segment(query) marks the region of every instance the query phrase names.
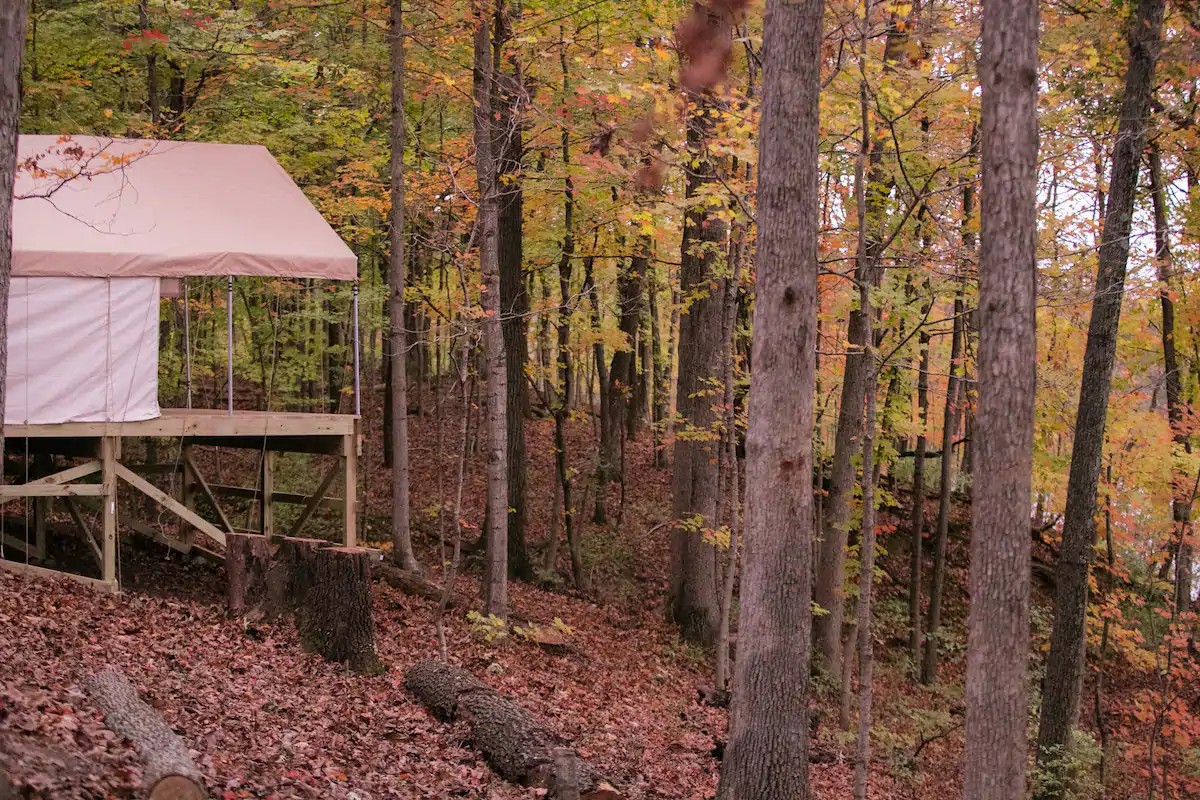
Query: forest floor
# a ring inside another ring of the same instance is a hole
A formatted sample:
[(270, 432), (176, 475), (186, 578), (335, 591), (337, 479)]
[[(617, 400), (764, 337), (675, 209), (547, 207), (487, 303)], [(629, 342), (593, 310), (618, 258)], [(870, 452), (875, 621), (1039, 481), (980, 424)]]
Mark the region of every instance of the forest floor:
[[(121, 554), (125, 592), (107, 597), (64, 581), (22, 579), (0, 571), (0, 769), (18, 786), (18, 798), (133, 798), (140, 781), (137, 755), (105, 727), (98, 711), (80, 689), (82, 679), (109, 663), (120, 667), (193, 751), (216, 798), (521, 798), (538, 794), (503, 782), (465, 742), (464, 729), (435, 721), (402, 687), (403, 671), (410, 663), (436, 655), (435, 604), (375, 584), (376, 646), (387, 671), (376, 677), (358, 677), (301, 650), (291, 624), (270, 625), (231, 618), (223, 608), (223, 573), (212, 565), (126, 544)], [(459, 577), (456, 606), (446, 619), (449, 658), (517, 700), (567, 738), (636, 799), (710, 798), (715, 790), (728, 712), (704, 705), (699, 694), (713, 683), (709, 658), (680, 641), (664, 620), (662, 605), (669, 561), (670, 472), (653, 468), (649, 444), (631, 444), (626, 462), (629, 494), (617, 525), (618, 500), (611, 496), (609, 525), (587, 525), (588, 561), (594, 583), (591, 596), (512, 583), (511, 616), (548, 624), (558, 617), (573, 630), (566, 650), (551, 653), (515, 636), (488, 642), (465, 617), (478, 604), (479, 587), (473, 570)], [(955, 798), (961, 745), (960, 568), (950, 574), (949, 660), (943, 686), (915, 692), (905, 673), (903, 587), (906, 555), (885, 558), (879, 612), (875, 750), (872, 796), (882, 798)], [(458, 422), (413, 418), (414, 507), (424, 508), (422, 499), (452, 496)], [(818, 798), (850, 797), (852, 739), (837, 731), (836, 698), (824, 697), (818, 742), (831, 761), (813, 765), (812, 779)], [(550, 421), (530, 422), (531, 541), (544, 539), (552, 501)], [(376, 514), (387, 483), (368, 430), (368, 488)], [(477, 464), (468, 473), (464, 519), (479, 519), (483, 477)], [(573, 453), (588, 453), (591, 430), (576, 422), (571, 435)], [(436, 560), (435, 524), (417, 541), (427, 563)], [(950, 559), (960, 567), (965, 555), (954, 542)], [(579, 483), (586, 483), (587, 459), (579, 458)]]

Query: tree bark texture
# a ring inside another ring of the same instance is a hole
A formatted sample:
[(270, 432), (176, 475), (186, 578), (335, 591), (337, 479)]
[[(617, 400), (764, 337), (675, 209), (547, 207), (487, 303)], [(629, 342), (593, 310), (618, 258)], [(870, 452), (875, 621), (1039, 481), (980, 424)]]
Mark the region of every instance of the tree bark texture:
[(501, 0), (496, 17), (494, 39), (494, 66), (496, 79), (494, 133), (493, 139), (498, 167), (496, 189), (499, 198), (498, 245), (501, 328), (505, 350), (507, 443), (506, 452), (508, 497), (507, 522), (509, 574), (523, 580), (533, 579), (533, 565), (526, 548), (527, 495), (526, 420), (529, 405), (525, 371), (528, 357), (527, 320), (529, 304), (523, 267), (523, 209), (522, 160), (524, 155), (521, 118), (524, 90), (520, 65), (516, 58), (504, 53), (511, 41), (514, 20), (520, 19), (521, 5), (516, 0)]
[(1110, 388), (1116, 352), (1116, 343), (1130, 244), (1129, 240), (1140, 164), (1144, 146), (1164, 14), (1164, 0), (1139, 0), (1128, 34), (1130, 49), (1118, 130), (1112, 160), (1110, 185), (1101, 234), (1095, 291), (1085, 350), (1079, 403), (1076, 418), (1057, 577), (1055, 613), (1042, 700), (1038, 740), (1038, 765), (1051, 778), (1045, 784), (1053, 789), (1061, 784), (1062, 760), (1077, 718), (1084, 661), (1089, 572), (1096, 533), (1094, 517)]
[[(12, 265), (12, 208), (17, 156), (17, 144), (21, 105), (21, 70), (28, 13), (28, 3), (21, 1), (0, 4), (0, 409), (4, 408), (5, 390), (5, 377), (7, 373), (7, 318), (9, 289)], [(3, 451), (4, 433), (0, 428), (0, 452)]]
[(1038, 12), (1037, 0), (986, 0), (984, 12), (980, 69), (982, 84), (982, 165), (978, 388), (978, 405), (975, 430), (977, 455), (986, 466), (974, 484), (972, 510), (969, 631), (967, 663), (964, 796), (979, 800), (1023, 800), (1025, 793), (1031, 539), (1029, 533), (1036, 377), (1036, 232)]
[[(576, 785), (559, 788), (555, 754), (567, 745), (563, 738), (510, 699), (492, 689), (464, 670), (439, 660), (425, 660), (414, 665), (405, 672), (405, 687), (441, 721), (462, 721), (467, 725), (473, 745), (483, 753), (490, 766), (506, 780), (522, 785), (546, 790), (549, 798), (564, 798), (572, 788), (586, 799), (592, 791), (612, 787), (593, 767), (581, 761), (577, 763)], [(616, 792), (610, 797), (620, 798)]]
[[(870, 344), (869, 337), (871, 307), (861, 304), (849, 314), (847, 335), (848, 343), (831, 468), (828, 498), (823, 509), (824, 519), (816, 576), (815, 602), (827, 612), (814, 619), (815, 636), (824, 665), (831, 675), (840, 675), (845, 604), (844, 592), (846, 551), (856, 483), (855, 457), (860, 451), (868, 373), (872, 367), (865, 353)], [(858, 215), (859, 240), (855, 269), (855, 281), (860, 286), (878, 287), (882, 277), (878, 264), (886, 245), (881, 236), (881, 224), (889, 192), (890, 180), (883, 162), (884, 140), (880, 137), (872, 141), (868, 126), (863, 127), (863, 141), (870, 164), (865, 174), (856, 177), (856, 186), (866, 202)], [(888, 26), (883, 56), (885, 71), (891, 71), (900, 58), (908, 38), (905, 27), (893, 24)], [(864, 115), (869, 98), (863, 97)]]
[(298, 600), (296, 614), (297, 627), (301, 642), (309, 649), (322, 655), (327, 661), (346, 664), (358, 673), (373, 673), (381, 667), (375, 652), (369, 550), (357, 547), (329, 547), (318, 550), (305, 563), (307, 570), (303, 583), (305, 590)]
[(873, 348), (868, 354), (871, 360), (865, 404), (862, 450), (863, 475), (862, 484), (863, 506), (860, 562), (859, 593), (856, 616), (859, 675), (859, 707), (855, 769), (854, 800), (867, 800), (870, 770), (870, 733), (873, 716), (873, 654), (872, 611), (874, 580), (876, 532), (874, 449), (876, 425), (876, 394), (878, 380)]
[(492, 4), (488, 3), (478, 9), (474, 42), (473, 82), (474, 88), (474, 134), (479, 205), (476, 234), (483, 289), (483, 327), (487, 433), (487, 530), (484, 581), (486, 613), (504, 619), (507, 614), (508, 529), (507, 436), (507, 379), (501, 317), (498, 238), (499, 200), (497, 189), (494, 132), (492, 124), (493, 62), (490, 35), (490, 20), (494, 16)]
[[(1162, 321), (1161, 328), (1166, 406), (1176, 455), (1191, 452), (1190, 439), (1183, 425), (1185, 400), (1181, 390), (1181, 377), (1176, 348), (1176, 327), (1173, 295), (1175, 280), (1172, 273), (1167, 194), (1162, 175), (1161, 155), (1156, 144), (1149, 147), (1149, 171), (1155, 230), (1155, 252), (1157, 264)], [(1175, 557), (1179, 561), (1174, 602), (1177, 614), (1188, 612), (1191, 594), (1191, 546), (1183, 535), (1189, 523), (1191, 500), (1188, 477), (1174, 472), (1172, 476), (1172, 518), (1175, 529), (1171, 538), (1179, 543)]]
[(135, 688), (122, 673), (112, 668), (107, 668), (85, 679), (83, 688), (103, 712), (107, 726), (133, 744), (144, 764), (143, 778), (149, 800), (202, 800), (206, 797), (202, 783), (203, 777), (184, 743), (155, 710), (139, 698)]
[(227, 578), (227, 606), (230, 613), (238, 617), (257, 610), (266, 610), (268, 575), (272, 561), (272, 545), (267, 536), (227, 532), (225, 562)]
[[(682, 240), (680, 283), (685, 308), (680, 314), (677, 391), (677, 412), (681, 419), (675, 430), (672, 516), (678, 524), (674, 533), (670, 614), (687, 640), (712, 646), (719, 628), (718, 557), (715, 546), (706, 540), (703, 530), (717, 528), (720, 488), (718, 460), (720, 438), (715, 426), (719, 421), (718, 398), (714, 393), (714, 382), (720, 379), (724, 344), (720, 338), (723, 297), (721, 273), (728, 223), (703, 205), (708, 186), (719, 182), (718, 167), (707, 151), (719, 110), (717, 101), (708, 90), (688, 90), (686, 192), (689, 199)], [(731, 40), (733, 23), (723, 8), (708, 6), (703, 13), (714, 39)]]
[(822, 0), (768, 0), (764, 25), (762, 105), (759, 159), (757, 277), (746, 461), (747, 479), (741, 604), (730, 729), (718, 792), (719, 800), (804, 800), (808, 797), (809, 701), (813, 540), (812, 441), (817, 308), (818, 150)]
[(405, 248), (405, 196), (404, 153), (406, 134), (404, 107), (405, 57), (401, 0), (390, 0), (390, 54), (392, 79), (390, 164), (389, 287), (388, 314), (390, 322), (388, 357), (388, 403), (390, 411), (390, 439), (392, 478), (392, 528), (393, 558), (401, 568), (416, 571), (418, 567), (412, 545), (411, 529), (408, 430), (408, 409), (407, 338), (405, 327), (405, 294), (407, 279), (407, 266)]
[(912, 496), (909, 590), (909, 649), (914, 668), (919, 670), (922, 638), (922, 581), (925, 496), (924, 472), (926, 463), (929, 398), (928, 374), (930, 365), (930, 335), (924, 331), (918, 336), (920, 349), (917, 394), (919, 425), (914, 458), (914, 470)]

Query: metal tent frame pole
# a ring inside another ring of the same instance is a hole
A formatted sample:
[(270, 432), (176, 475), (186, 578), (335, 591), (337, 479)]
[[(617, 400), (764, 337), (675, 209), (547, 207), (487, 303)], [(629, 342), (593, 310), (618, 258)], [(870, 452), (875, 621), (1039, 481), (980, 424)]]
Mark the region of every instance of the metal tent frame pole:
[(233, 298), (234, 278), (231, 274), (227, 280), (227, 393), (228, 413), (231, 417), (234, 411), (233, 362), (234, 343), (233, 336), (234, 327), (233, 322)]
[(355, 415), (361, 417), (361, 389), (360, 366), (360, 345), (359, 308), (359, 284), (356, 279), (352, 287), (353, 346), (353, 371)]
[(193, 401), (192, 368), (192, 356), (190, 336), (190, 290), (188, 279), (184, 277), (183, 281), (184, 293), (184, 334), (186, 382), (186, 408), (191, 409)]

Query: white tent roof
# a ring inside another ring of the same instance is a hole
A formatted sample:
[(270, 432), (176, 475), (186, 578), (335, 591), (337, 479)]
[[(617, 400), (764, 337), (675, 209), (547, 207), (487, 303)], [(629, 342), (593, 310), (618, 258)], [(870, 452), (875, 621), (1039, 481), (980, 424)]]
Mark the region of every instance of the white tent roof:
[(356, 257), (264, 147), (213, 143), (22, 135), (19, 142), (19, 157), (13, 213), (13, 276), (128, 277), (172, 277), (218, 275), (251, 275), (354, 280), (357, 272)]

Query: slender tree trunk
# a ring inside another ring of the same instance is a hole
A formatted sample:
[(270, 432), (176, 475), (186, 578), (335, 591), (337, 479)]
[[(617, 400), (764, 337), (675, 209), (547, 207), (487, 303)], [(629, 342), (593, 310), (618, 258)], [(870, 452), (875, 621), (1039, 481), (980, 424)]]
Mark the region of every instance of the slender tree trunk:
[(808, 800), (808, 712), (811, 648), (811, 598), (813, 526), (812, 444), (817, 302), (818, 146), (823, 0), (768, 0), (764, 25), (762, 105), (757, 218), (758, 228), (752, 379), (747, 440), (747, 505), (739, 634), (729, 737), (717, 796), (722, 800)]
[[(526, 422), (529, 404), (526, 383), (528, 299), (523, 272), (523, 206), (522, 171), (523, 147), (521, 108), (524, 91), (521, 66), (515, 57), (505, 58), (505, 49), (510, 44), (514, 21), (521, 17), (520, 0), (499, 0), (494, 37), (494, 65), (496, 76), (494, 144), (498, 161), (497, 191), (499, 195), (499, 254), (501, 322), (506, 362), (507, 400), (506, 404), (508, 493), (507, 524), (509, 574), (518, 579), (529, 580), (533, 577), (533, 565), (526, 548), (527, 489)], [(507, 61), (509, 70), (501, 68)]]
[(390, 410), (390, 432), (392, 480), (392, 525), (393, 559), (403, 569), (415, 571), (419, 568), (413, 549), (411, 534), (408, 423), (407, 339), (404, 322), (405, 292), (406, 288), (404, 151), (405, 145), (404, 89), (405, 59), (402, 8), (402, 0), (390, 0), (390, 51), (392, 75), (391, 151), (390, 162), (391, 193), (388, 315), (391, 322), (388, 361), (388, 406)]
[[(921, 683), (929, 685), (936, 681), (938, 654), (937, 634), (940, 630), (952, 494), (954, 481), (953, 464), (953, 443), (959, 426), (960, 408), (964, 394), (960, 378), (963, 341), (965, 336), (964, 299), (965, 266), (960, 266), (959, 283), (954, 303), (954, 317), (951, 341), (950, 364), (943, 424), (939, 487), (939, 505), (926, 634), (921, 670)], [(963, 208), (962, 239), (964, 258), (969, 259), (975, 248), (975, 237), (972, 230), (975, 201), (975, 188), (970, 181), (963, 188), (962, 202)], [(972, 132), (972, 150), (975, 146), (975, 136)]]
[[(1155, 227), (1155, 239), (1162, 321), (1161, 329), (1166, 403), (1174, 447), (1181, 453), (1191, 453), (1190, 439), (1183, 425), (1184, 412), (1180, 372), (1176, 350), (1176, 330), (1173, 291), (1172, 259), (1169, 234), (1166, 190), (1162, 175), (1161, 157), (1156, 144), (1149, 147), (1149, 172)], [(1173, 472), (1172, 517), (1180, 547), (1175, 556), (1179, 561), (1179, 579), (1176, 583), (1175, 605), (1177, 613), (1182, 614), (1189, 610), (1191, 590), (1191, 546), (1185, 537), (1180, 537), (1178, 531), (1186, 530), (1189, 523), (1191, 499), (1189, 495), (1188, 476)]]
[(484, 590), (487, 613), (503, 619), (507, 614), (507, 507), (507, 385), (504, 346), (502, 333), (498, 249), (499, 200), (497, 190), (491, 100), (494, 86), (492, 53), (489, 30), (494, 11), (491, 3), (478, 5), (474, 46), (474, 132), (479, 198), (479, 207), (476, 233), (483, 289), (483, 335), (485, 360), (487, 425), (487, 529)]
[(1061, 797), (1063, 761), (1070, 734), (1077, 720), (1085, 654), (1086, 615), (1090, 566), (1096, 533), (1094, 518), (1108, 404), (1129, 249), (1129, 240), (1141, 155), (1143, 151), (1164, 13), (1164, 0), (1140, 0), (1128, 34), (1130, 50), (1116, 142), (1112, 160), (1110, 186), (1099, 246), (1096, 288), (1085, 351), (1057, 574), (1055, 614), (1042, 701), (1038, 741), (1038, 766), (1049, 778), (1041, 797)]
[[(846, 550), (857, 476), (853, 458), (860, 452), (864, 408), (869, 366), (865, 353), (870, 344), (867, 333), (871, 327), (866, 317), (874, 310), (861, 305), (852, 311), (848, 320), (847, 351), (829, 484), (829, 494), (823, 508), (824, 522), (816, 579), (815, 602), (827, 612), (815, 618), (814, 625), (816, 640), (825, 666), (831, 675), (840, 675), (842, 631), (845, 615), (844, 593)], [(884, 140), (873, 139), (865, 83), (861, 88), (860, 107), (863, 116), (860, 161), (856, 167), (855, 188), (862, 196), (857, 223), (860, 229), (854, 276), (858, 286), (878, 287), (881, 277), (878, 265), (886, 244), (880, 237), (880, 225), (886, 206), (890, 181), (883, 164)], [(893, 20), (887, 30), (883, 59), (886, 72), (892, 70), (908, 40), (906, 28)], [(864, 26), (862, 45), (865, 53), (867, 32)], [(865, 14), (869, 17), (871, 4), (868, 0)]]
[(855, 766), (854, 800), (867, 800), (870, 768), (870, 731), (872, 722), (873, 688), (873, 662), (872, 605), (876, 541), (875, 528), (876, 513), (875, 508), (874, 447), (876, 423), (876, 389), (877, 377), (873, 349), (867, 354), (871, 360), (864, 414), (865, 420), (862, 444), (863, 476), (862, 483), (863, 505), (859, 589), (857, 609), (857, 636), (859, 671), (859, 709)]
[(618, 326), (629, 348), (614, 350), (609, 370), (609, 433), (608, 452), (601, 456), (609, 465), (609, 476), (615, 477), (614, 465), (621, 463), (617, 447), (621, 438), (618, 433), (623, 423), (630, 438), (635, 434), (640, 413), (637, 402), (638, 388), (637, 354), (643, 311), (643, 294), (650, 249), (649, 237), (639, 236), (635, 244), (635, 253), (625, 262), (618, 280)]
[(919, 336), (919, 364), (917, 398), (919, 425), (914, 457), (913, 496), (911, 523), (909, 593), (909, 649), (914, 669), (918, 671), (921, 658), (922, 626), (922, 566), (925, 494), (924, 476), (927, 447), (926, 433), (929, 413), (928, 375), (930, 364), (930, 335), (923, 329)]
[(668, 354), (664, 353), (661, 332), (660, 318), (658, 308), (658, 285), (655, 268), (651, 267), (648, 271), (648, 296), (651, 333), (651, 344), (653, 356), (653, 388), (652, 419), (654, 452), (653, 463), (656, 468), (666, 468), (667, 458), (664, 437), (667, 421), (670, 390), (668, 377), (670, 368), (667, 362)]
[[(147, 90), (147, 107), (153, 125), (157, 126), (161, 120), (161, 104), (159, 94), (159, 85), (157, 69), (157, 54), (151, 49), (145, 57), (147, 74), (146, 86)], [(149, 16), (149, 0), (138, 0), (138, 23), (142, 30), (149, 30), (151, 26)]]
[[(719, 628), (718, 561), (716, 548), (706, 539), (705, 530), (716, 528), (719, 499), (719, 438), (713, 429), (719, 419), (710, 389), (712, 380), (719, 378), (723, 348), (720, 337), (723, 300), (721, 275), (728, 227), (721, 215), (711, 213), (705, 204), (695, 204), (719, 183), (718, 167), (707, 151), (721, 108), (711, 86), (687, 88), (686, 135), (688, 158), (685, 162), (686, 197), (694, 199), (685, 216), (681, 255), (680, 294), (688, 303), (680, 318), (678, 359), (677, 406), (683, 430), (676, 429), (673, 484), (673, 516), (677, 525), (674, 535), (670, 613), (686, 639), (712, 646)], [(704, 32), (697, 36), (718, 53), (731, 47), (733, 22), (723, 5), (694, 5), (692, 20)], [(686, 58), (682, 70), (686, 76), (696, 60)]]
[[(575, 253), (574, 224), (574, 186), (571, 174), (571, 157), (569, 131), (565, 125), (561, 132), (561, 151), (564, 173), (564, 231), (558, 270), (560, 304), (558, 309), (557, 332), (557, 347), (558, 393), (553, 410), (556, 472), (562, 495), (563, 520), (574, 581), (577, 589), (582, 592), (588, 588), (582, 557), (581, 539), (574, 513), (572, 489), (565, 430), (570, 408), (573, 368), (570, 347), (571, 290), (572, 263)], [(562, 70), (563, 96), (569, 96), (570, 87), (565, 36), (560, 36), (560, 63)]]
[[(10, 281), (12, 266), (12, 208), (16, 169), (18, 136), (21, 106), (21, 68), (25, 42), (25, 32), (28, 19), (28, 4), (23, 0), (0, 4), (0, 412), (4, 409), (5, 395), (5, 377), (7, 373), (7, 318)], [(0, 454), (2, 454), (4, 441), (2, 426), (0, 426)], [(4, 479), (0, 473), (0, 484)]]
[(980, 69), (982, 84), (982, 194), (979, 308), (980, 336), (976, 446), (985, 469), (973, 490), (972, 518), (964, 796), (979, 800), (1024, 800), (1027, 752), (1030, 562), (1029, 524), (1036, 383), (1036, 235), (1038, 7), (1036, 0), (986, 0), (984, 12)]

